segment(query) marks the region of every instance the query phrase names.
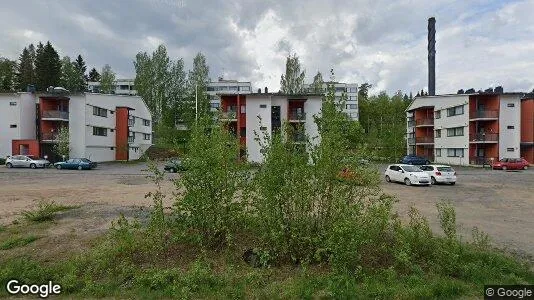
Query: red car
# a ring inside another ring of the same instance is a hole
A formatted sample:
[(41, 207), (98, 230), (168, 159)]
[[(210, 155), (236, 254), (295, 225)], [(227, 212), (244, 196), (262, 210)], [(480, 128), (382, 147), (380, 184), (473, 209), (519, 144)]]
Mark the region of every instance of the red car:
[(492, 169), (513, 170), (527, 170), (530, 163), (523, 158), (504, 158), (494, 163), (493, 162)]

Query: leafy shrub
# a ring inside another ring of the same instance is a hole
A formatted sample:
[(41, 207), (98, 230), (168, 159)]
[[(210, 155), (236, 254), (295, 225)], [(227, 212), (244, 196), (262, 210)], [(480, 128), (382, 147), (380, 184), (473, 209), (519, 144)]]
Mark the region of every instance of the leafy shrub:
[(6, 161), (6, 159), (5, 158), (1, 158), (0, 156), (0, 165), (5, 165)]
[(445, 234), (448, 239), (452, 240), (456, 240), (456, 214), (453, 206), (451, 203), (441, 202), (436, 204), (438, 211), (438, 216), (440, 223), (440, 225)]

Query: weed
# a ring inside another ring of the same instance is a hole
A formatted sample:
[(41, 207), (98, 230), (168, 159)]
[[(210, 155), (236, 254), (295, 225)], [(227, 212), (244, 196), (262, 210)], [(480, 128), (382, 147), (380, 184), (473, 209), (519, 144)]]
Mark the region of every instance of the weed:
[(76, 206), (71, 206), (59, 205), (52, 201), (51, 202), (45, 201), (40, 201), (36, 210), (23, 212), (23, 215), (26, 220), (33, 222), (41, 222), (50, 221), (54, 219), (57, 212), (65, 211), (76, 208)]
[(31, 243), (38, 239), (38, 237), (31, 235), (30, 236), (24, 237), (12, 237), (0, 244), (0, 250), (7, 250), (19, 247), (22, 247)]
[(440, 221), (440, 225), (445, 234), (448, 239), (452, 240), (456, 240), (456, 215), (454, 207), (451, 203), (445, 202), (437, 203), (438, 217)]

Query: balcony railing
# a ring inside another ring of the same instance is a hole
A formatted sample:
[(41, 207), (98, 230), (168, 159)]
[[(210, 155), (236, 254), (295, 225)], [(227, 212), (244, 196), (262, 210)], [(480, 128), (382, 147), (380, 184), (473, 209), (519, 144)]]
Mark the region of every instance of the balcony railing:
[(413, 120), (409, 121), (408, 122), (408, 127), (414, 127), (415, 125), (415, 121)]
[(135, 139), (135, 137), (133, 136), (129, 136), (128, 139), (128, 143), (134, 143)]
[(43, 120), (45, 118), (50, 118), (68, 120), (69, 118), (69, 113), (68, 111), (50, 110), (45, 110), (47, 111), (43, 111), (42, 116)]
[(499, 135), (496, 133), (480, 133), (476, 134), (471, 134), (470, 137), (470, 142), (498, 142), (499, 138)]
[(499, 112), (496, 110), (477, 110), (470, 113), (470, 119), (497, 119), (499, 116)]
[(420, 119), (416, 120), (416, 126), (430, 126), (434, 125), (434, 119)]
[(434, 137), (416, 137), (416, 142), (417, 144), (428, 143), (434, 143)]
[(409, 138), (407, 139), (408, 141), (409, 146), (410, 145), (414, 145), (415, 143), (415, 138)]
[(303, 112), (291, 111), (289, 115), (289, 121), (305, 121), (306, 117), (306, 114)]
[(472, 165), (488, 165), (488, 167), (491, 163), (491, 161), (486, 157), (469, 157), (469, 164)]
[(58, 139), (58, 135), (59, 134), (50, 132), (48, 133), (41, 133), (41, 140), (44, 141), (56, 141)]

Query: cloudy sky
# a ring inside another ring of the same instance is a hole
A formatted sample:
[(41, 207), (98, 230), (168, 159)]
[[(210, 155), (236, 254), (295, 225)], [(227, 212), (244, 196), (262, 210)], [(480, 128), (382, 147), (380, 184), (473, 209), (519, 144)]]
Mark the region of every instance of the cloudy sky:
[(0, 56), (17, 58), (23, 47), (33, 42), (50, 40), (62, 56), (82, 54), (89, 67), (96, 66), (98, 70), (106, 63), (110, 64), (119, 77), (134, 77), (133, 58), (138, 51), (153, 51), (161, 42), (167, 46), (171, 58), (183, 57), (189, 67), (195, 54), (200, 51), (207, 55), (212, 80), (223, 74), (225, 78), (251, 81), (256, 88), (265, 86), (277, 91), (288, 52), (295, 52), (299, 55), (309, 81), (318, 70), (326, 75), (333, 67), (337, 81), (374, 84), (374, 91), (385, 90), (391, 93), (399, 90), (416, 92), (427, 85), (427, 18), (434, 15), (437, 20), (437, 93), (454, 93), (461, 88), (484, 89), (491, 86), (503, 85), (506, 91), (531, 91), (534, 87), (534, 0), (518, 1), (492, 0), (341, 0), (337, 1), (295, 0), (265, 1), (241, 0), (80, 0), (16, 1), (0, 0)]

